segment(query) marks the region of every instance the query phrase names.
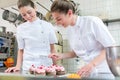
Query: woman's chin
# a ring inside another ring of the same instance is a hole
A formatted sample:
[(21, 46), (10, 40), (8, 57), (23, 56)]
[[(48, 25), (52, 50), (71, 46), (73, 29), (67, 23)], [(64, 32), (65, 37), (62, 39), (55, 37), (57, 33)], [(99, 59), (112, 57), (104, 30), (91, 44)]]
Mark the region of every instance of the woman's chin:
[(61, 25), (65, 28), (67, 28), (69, 26), (67, 25)]

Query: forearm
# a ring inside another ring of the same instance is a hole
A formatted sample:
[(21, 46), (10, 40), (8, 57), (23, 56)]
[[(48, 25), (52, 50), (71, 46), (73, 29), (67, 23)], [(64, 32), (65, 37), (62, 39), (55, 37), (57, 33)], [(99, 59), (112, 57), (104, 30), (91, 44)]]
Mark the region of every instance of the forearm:
[(76, 57), (76, 55), (74, 51), (70, 51), (72, 52), (62, 53), (62, 55), (63, 59), (72, 58)]
[(105, 60), (106, 56), (106, 50), (104, 48), (96, 58), (95, 56), (95, 59), (91, 61), (91, 65), (92, 63), (94, 67), (98, 65), (104, 60)]
[[(55, 44), (50, 44), (51, 51), (49, 52), (53, 53), (57, 53), (56, 52), (54, 45)], [(57, 61), (53, 59), (52, 58), (53, 64), (57, 64)]]
[(50, 48), (51, 52), (50, 50), (51, 53), (56, 53), (55, 49), (54, 44), (50, 44)]
[(54, 49), (53, 45), (51, 45), (51, 50), (52, 48), (51, 53), (48, 57), (52, 58), (54, 62), (55, 61), (56, 63), (56, 60), (65, 59), (69, 58), (73, 58), (77, 56), (76, 55), (74, 51), (69, 52), (65, 53), (56, 53)]
[(23, 58), (23, 50), (18, 50), (17, 61), (16, 67), (20, 68), (22, 64)]

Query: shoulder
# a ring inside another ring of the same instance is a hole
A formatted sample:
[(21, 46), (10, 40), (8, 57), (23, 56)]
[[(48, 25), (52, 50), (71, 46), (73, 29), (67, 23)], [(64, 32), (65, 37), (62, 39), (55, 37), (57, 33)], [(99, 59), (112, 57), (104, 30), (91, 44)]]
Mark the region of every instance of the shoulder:
[(87, 21), (91, 22), (102, 21), (99, 17), (95, 16), (80, 16), (80, 20)]
[(28, 26), (29, 23), (27, 22), (25, 22), (17, 26), (17, 31), (20, 30), (20, 31), (24, 30), (24, 28)]
[(51, 23), (44, 20), (39, 20), (43, 23), (41, 24), (49, 25), (53, 25)]
[(47, 28), (51, 28), (49, 29), (53, 28), (53, 25), (51, 23), (44, 20), (41, 20), (42, 25), (46, 27)]

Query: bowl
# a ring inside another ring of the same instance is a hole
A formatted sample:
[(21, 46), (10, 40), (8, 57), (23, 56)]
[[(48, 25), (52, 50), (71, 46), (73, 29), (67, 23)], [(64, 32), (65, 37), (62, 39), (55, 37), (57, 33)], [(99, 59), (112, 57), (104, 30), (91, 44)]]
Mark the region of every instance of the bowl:
[(120, 76), (120, 46), (114, 46), (106, 48), (106, 56), (107, 62), (112, 73), (116, 76)]

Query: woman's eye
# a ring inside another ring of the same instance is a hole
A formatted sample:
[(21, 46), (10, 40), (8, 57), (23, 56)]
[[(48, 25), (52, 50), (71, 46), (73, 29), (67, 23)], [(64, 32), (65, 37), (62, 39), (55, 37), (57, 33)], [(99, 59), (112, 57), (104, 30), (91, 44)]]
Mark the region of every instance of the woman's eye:
[(30, 11), (26, 13), (30, 14), (33, 12)]
[(26, 14), (21, 15), (24, 16), (26, 16)]
[(62, 19), (57, 19), (57, 21), (60, 21)]

